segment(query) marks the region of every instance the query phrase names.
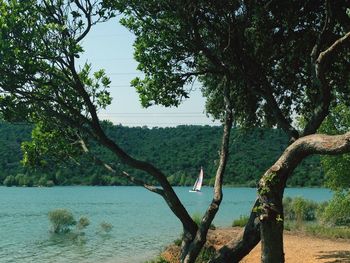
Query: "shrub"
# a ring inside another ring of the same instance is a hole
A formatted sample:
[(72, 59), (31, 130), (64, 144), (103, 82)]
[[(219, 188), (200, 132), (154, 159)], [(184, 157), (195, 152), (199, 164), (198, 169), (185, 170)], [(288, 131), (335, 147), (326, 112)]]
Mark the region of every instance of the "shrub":
[(193, 221), (199, 226), (201, 222), (202, 218), (202, 216), (199, 212), (195, 212), (192, 216)]
[(52, 232), (57, 233), (62, 233), (69, 232), (71, 226), (76, 225), (76, 222), (73, 215), (69, 210), (65, 209), (56, 209), (54, 210), (49, 212), (48, 216), (50, 221), (52, 225)]
[(39, 179), (38, 184), (40, 186), (47, 186), (47, 178), (44, 176)]
[(16, 181), (19, 186), (29, 186), (29, 187), (33, 185), (32, 179), (28, 176), (23, 174), (17, 174), (15, 178)]
[(240, 215), (238, 219), (233, 220), (232, 225), (233, 226), (238, 226), (243, 227), (248, 223), (249, 217), (250, 216), (246, 216)]
[(8, 186), (8, 187), (17, 185), (17, 182), (14, 176), (12, 175), (8, 176), (7, 176), (3, 182), (4, 185)]
[(180, 238), (178, 238), (174, 240), (174, 244), (177, 246), (181, 246), (182, 243), (182, 239)]
[(109, 233), (112, 229), (113, 228), (112, 224), (106, 222), (102, 222), (100, 225), (101, 228), (104, 232)]
[(295, 215), (292, 206), (292, 198), (288, 196), (283, 199), (283, 203), (284, 217), (287, 220), (293, 220), (295, 219)]
[(144, 262), (146, 263), (170, 263), (164, 259), (160, 256), (156, 257), (158, 258), (148, 261)]
[(350, 229), (347, 227), (330, 227), (318, 225), (308, 225), (310, 226), (306, 226), (305, 230), (306, 232), (315, 236), (327, 238), (335, 238), (350, 239)]
[[(198, 227), (200, 225), (202, 220), (202, 216), (199, 212), (195, 212), (192, 216), (193, 221), (197, 224)], [(214, 230), (216, 228), (214, 224), (211, 224), (209, 228), (210, 229)]]
[(315, 202), (310, 200), (305, 199), (301, 197), (289, 198), (291, 197), (287, 197), (283, 199), (284, 217), (287, 220), (296, 220), (299, 224), (303, 221), (312, 221), (316, 220), (316, 216), (319, 205)]
[(85, 228), (90, 225), (90, 222), (88, 218), (84, 216), (80, 217), (80, 218), (77, 224), (77, 229), (80, 230), (84, 229)]
[(347, 192), (339, 192), (334, 195), (334, 196), (326, 206), (322, 215), (322, 222), (328, 224), (326, 225), (335, 226), (350, 226), (350, 192), (346, 193)]
[(200, 253), (197, 259), (196, 258), (196, 263), (202, 263), (207, 262), (214, 257), (215, 253), (215, 249), (212, 247), (203, 247), (203, 248)]
[(232, 223), (233, 228), (234, 227), (238, 226), (240, 227), (244, 227), (247, 223), (249, 219), (249, 216), (246, 216), (240, 215), (239, 219), (235, 219)]
[(55, 185), (53, 181), (54, 180), (48, 180), (46, 184), (47, 187), (53, 187)]

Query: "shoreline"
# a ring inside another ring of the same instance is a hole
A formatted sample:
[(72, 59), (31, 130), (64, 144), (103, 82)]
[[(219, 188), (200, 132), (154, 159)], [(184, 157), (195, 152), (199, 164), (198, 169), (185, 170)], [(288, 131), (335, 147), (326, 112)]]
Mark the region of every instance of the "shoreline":
[[(336, 239), (316, 237), (306, 233), (297, 231), (288, 231), (284, 230), (284, 240), (285, 262), (290, 263), (333, 263), (337, 262), (350, 263), (350, 240), (346, 239)], [(241, 227), (225, 227), (223, 228), (218, 228), (215, 230), (210, 230), (208, 234), (208, 240), (206, 244), (208, 248), (212, 247), (219, 250), (224, 244), (234, 238), (238, 237), (243, 230)], [(161, 256), (170, 263), (178, 263), (177, 256), (180, 250), (174, 245), (169, 245), (164, 252), (161, 253)], [(261, 251), (261, 244), (259, 243), (240, 263), (260, 263)]]

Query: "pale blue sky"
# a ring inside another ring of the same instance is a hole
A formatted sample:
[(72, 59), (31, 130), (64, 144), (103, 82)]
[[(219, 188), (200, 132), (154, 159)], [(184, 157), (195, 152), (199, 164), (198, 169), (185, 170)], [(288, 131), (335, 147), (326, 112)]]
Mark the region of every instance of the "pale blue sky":
[(167, 108), (159, 106), (155, 106), (145, 109), (140, 106), (138, 95), (130, 85), (130, 81), (137, 76), (142, 76), (142, 73), (136, 70), (137, 63), (133, 58), (133, 45), (134, 36), (127, 29), (120, 25), (117, 19), (113, 19), (108, 22), (96, 25), (82, 43), (86, 53), (80, 57), (80, 64), (87, 61), (92, 64), (93, 70), (97, 70), (103, 68), (112, 81), (110, 91), (112, 95), (113, 99), (112, 105), (98, 115), (103, 119), (108, 119), (117, 124), (121, 124), (125, 126), (141, 126), (146, 125), (149, 127), (159, 126), (157, 127), (174, 126), (184, 124), (204, 125), (208, 124), (213, 125), (212, 119), (206, 117), (204, 113), (204, 99), (201, 94), (199, 87), (199, 83), (194, 84), (194, 90), (191, 94), (190, 98), (185, 101), (177, 108)]

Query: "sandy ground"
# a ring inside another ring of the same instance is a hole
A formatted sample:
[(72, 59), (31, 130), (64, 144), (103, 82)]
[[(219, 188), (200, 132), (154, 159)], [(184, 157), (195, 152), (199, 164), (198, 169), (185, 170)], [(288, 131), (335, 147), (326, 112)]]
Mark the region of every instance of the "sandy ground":
[[(350, 241), (322, 239), (314, 237), (306, 236), (302, 234), (290, 233), (286, 232), (284, 235), (285, 261), (288, 263), (336, 263), (340, 262), (345, 263), (350, 263)], [(246, 263), (256, 263), (260, 262), (260, 243), (246, 258), (240, 261)]]
[[(350, 263), (350, 240), (337, 240), (317, 238), (300, 233), (285, 231), (284, 237), (285, 261), (288, 263)], [(238, 235), (242, 229), (240, 228), (224, 228), (209, 232), (208, 240), (209, 246), (213, 246), (217, 249), (233, 237)], [(244, 258), (241, 262), (246, 263), (260, 263), (260, 244), (254, 248), (248, 256)], [(164, 253), (163, 252), (163, 257), (173, 263), (178, 262), (173, 258), (177, 253), (176, 249), (173, 247)]]

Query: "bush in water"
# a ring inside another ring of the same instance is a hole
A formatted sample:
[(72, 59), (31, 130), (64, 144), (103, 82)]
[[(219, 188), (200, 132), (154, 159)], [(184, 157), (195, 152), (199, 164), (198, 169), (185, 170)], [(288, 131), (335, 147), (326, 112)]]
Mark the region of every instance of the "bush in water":
[(55, 233), (65, 233), (70, 231), (70, 227), (76, 225), (77, 222), (75, 220), (73, 214), (69, 210), (65, 209), (56, 209), (54, 210), (49, 212), (48, 216), (50, 221), (52, 225), (52, 232)]

